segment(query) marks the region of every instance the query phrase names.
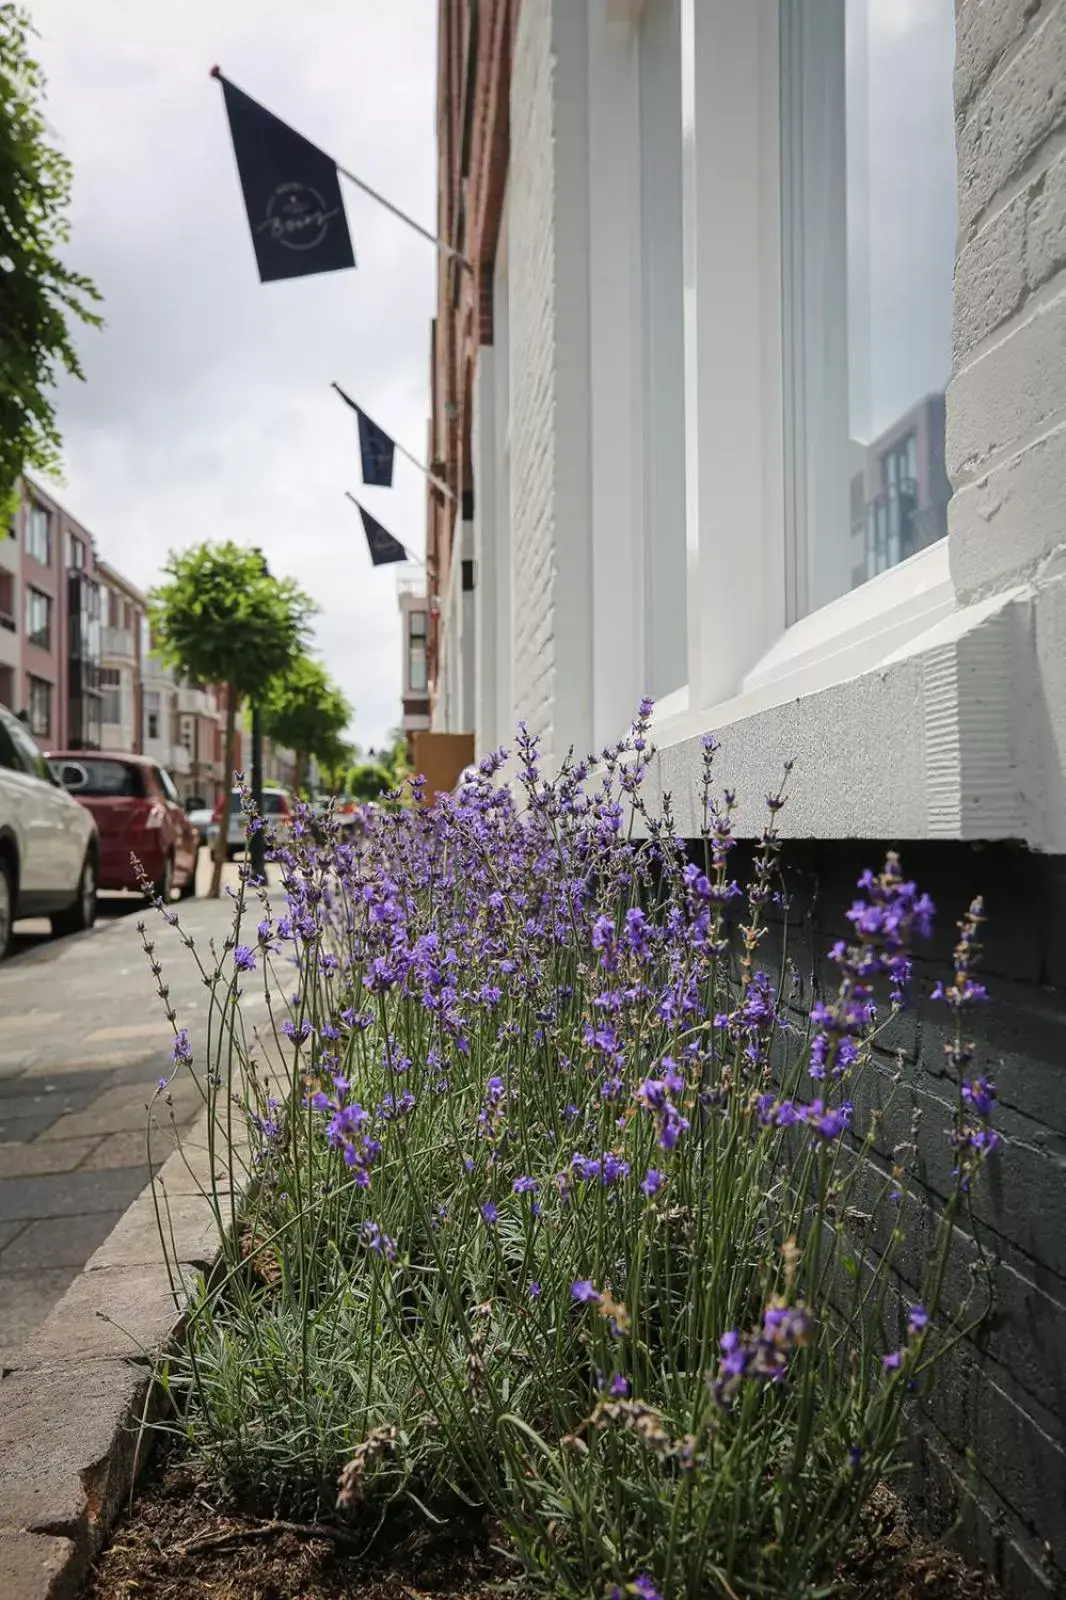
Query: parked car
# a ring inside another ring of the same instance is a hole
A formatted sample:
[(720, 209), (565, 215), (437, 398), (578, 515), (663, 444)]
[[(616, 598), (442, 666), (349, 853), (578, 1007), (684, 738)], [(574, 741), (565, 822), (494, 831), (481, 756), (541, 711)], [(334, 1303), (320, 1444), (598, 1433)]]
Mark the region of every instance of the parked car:
[(76, 751), (49, 753), (48, 760), (64, 788), (94, 816), (99, 834), (99, 887), (111, 890), (137, 890), (141, 887), (132, 857), (136, 857), (157, 894), (167, 902), (176, 888), (183, 898), (195, 893), (195, 878), (199, 839), (186, 814), (174, 782), (164, 769), (146, 757), (131, 754)]
[(96, 822), (59, 784), (25, 726), (5, 708), (0, 706), (0, 959), (9, 952), (15, 920), (47, 914), (57, 936), (91, 928), (96, 916), (99, 846)]
[(198, 802), (192, 805), (187, 804), (187, 814), (190, 822), (197, 831), (200, 844), (204, 846), (208, 841), (208, 833), (214, 813), (210, 807), (203, 806)]
[[(275, 787), (264, 787), (262, 794), (262, 816), (276, 834), (284, 834), (291, 825), (294, 810), (291, 798), (285, 790)], [(231, 860), (246, 848), (245, 821), (242, 809), (242, 792), (235, 787), (230, 794), (226, 850), (227, 859)], [(208, 831), (208, 843), (213, 853), (223, 819), (223, 800), (216, 805)]]

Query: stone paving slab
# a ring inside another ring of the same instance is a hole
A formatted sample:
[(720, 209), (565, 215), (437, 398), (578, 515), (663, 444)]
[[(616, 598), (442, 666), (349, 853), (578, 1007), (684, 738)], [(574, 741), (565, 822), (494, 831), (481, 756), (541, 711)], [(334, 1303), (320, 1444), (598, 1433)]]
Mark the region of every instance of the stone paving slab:
[[(92, 933), (59, 940), (24, 934), (36, 924), (16, 928), (16, 954), (0, 966), (0, 1371), (17, 1363), (21, 1344), (41, 1325), (74, 1276), (152, 1175), (145, 1146), (146, 1105), (161, 1077), (171, 1077), (173, 1028), (166, 1020), (137, 926), (142, 919), (154, 944), (180, 1025), (189, 1027), (195, 1045), (206, 1024), (208, 1002), (200, 972), (177, 931), (164, 924), (157, 911), (133, 899), (102, 901), (102, 915)], [(157, 1167), (170, 1155), (176, 1140), (203, 1108), (196, 1085), (177, 1075), (170, 1106), (155, 1098), (152, 1164)], [(233, 903), (189, 900), (174, 909), (212, 967), (208, 941), (220, 951), (232, 925)]]
[(48, 1535), (26, 1533), (0, 1534), (0, 1599), (21, 1600), (33, 1595), (33, 1600), (75, 1600), (80, 1586), (75, 1563), (75, 1547), (69, 1539)]

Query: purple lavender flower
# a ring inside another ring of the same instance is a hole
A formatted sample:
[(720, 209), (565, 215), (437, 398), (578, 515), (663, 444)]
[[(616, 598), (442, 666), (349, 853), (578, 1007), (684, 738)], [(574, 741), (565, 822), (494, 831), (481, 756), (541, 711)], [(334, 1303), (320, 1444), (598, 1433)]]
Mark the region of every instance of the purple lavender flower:
[(542, 1287), (539, 1281), (533, 1280), (528, 1284), (528, 1294), (530, 1299), (534, 1300), (540, 1297), (542, 1291)]
[(513, 1192), (517, 1194), (523, 1194), (530, 1193), (536, 1190), (537, 1186), (536, 1180), (530, 1176), (526, 1175), (521, 1175), (515, 1179), (512, 1185)]
[(480, 1213), (487, 1226), (493, 1226), (498, 1222), (498, 1209), (494, 1202), (490, 1200), (483, 1203), (480, 1208)]
[(663, 1181), (661, 1172), (654, 1168), (648, 1168), (640, 1186), (643, 1193), (649, 1199), (657, 1193)]
[(190, 1064), (193, 1056), (188, 1030), (182, 1027), (176, 1033), (171, 1054), (173, 1062), (177, 1064)]
[(986, 1121), (990, 1119), (997, 1103), (996, 1088), (986, 1077), (980, 1076), (969, 1082), (964, 1081), (961, 1087), (962, 1098), (975, 1112), (979, 1117)]
[(929, 1315), (924, 1306), (916, 1303), (909, 1308), (908, 1315), (908, 1330), (911, 1336), (916, 1336), (926, 1328), (929, 1322)]
[(590, 1280), (575, 1280), (571, 1287), (572, 1298), (583, 1303), (596, 1303), (600, 1301), (601, 1295), (595, 1288)]
[(886, 1372), (898, 1370), (901, 1364), (902, 1358), (902, 1352), (898, 1350), (884, 1355), (882, 1358), (882, 1365)]
[(247, 972), (254, 971), (257, 965), (255, 954), (250, 946), (238, 944), (234, 951), (234, 967), (239, 972)]

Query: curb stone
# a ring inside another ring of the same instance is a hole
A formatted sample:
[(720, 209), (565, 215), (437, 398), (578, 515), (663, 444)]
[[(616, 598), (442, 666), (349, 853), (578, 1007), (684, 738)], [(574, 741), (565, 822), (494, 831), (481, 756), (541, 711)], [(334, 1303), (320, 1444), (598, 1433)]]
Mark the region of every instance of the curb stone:
[[(153, 1180), (136, 1199), (40, 1327), (0, 1374), (0, 1600), (74, 1600), (131, 1484), (141, 1424), (153, 1409), (151, 1363), (182, 1334), (188, 1299), (198, 1275), (209, 1273), (219, 1254), (218, 1231), (210, 1196), (206, 1110)], [(158, 1199), (168, 1237), (169, 1272), (162, 1260), (156, 1217)]]

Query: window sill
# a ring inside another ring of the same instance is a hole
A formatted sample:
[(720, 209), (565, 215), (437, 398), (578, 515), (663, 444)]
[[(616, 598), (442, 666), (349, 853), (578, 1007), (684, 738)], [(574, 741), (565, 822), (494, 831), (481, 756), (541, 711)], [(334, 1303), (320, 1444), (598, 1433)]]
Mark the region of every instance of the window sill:
[(797, 837), (899, 840), (926, 838), (1022, 839), (1037, 848), (1063, 849), (1047, 809), (1032, 711), (1039, 697), (1041, 668), (1033, 643), (1045, 605), (1049, 635), (1066, 609), (1066, 577), (1052, 584), (1006, 592), (967, 607), (954, 603), (945, 547), (935, 546), (794, 626), (748, 676), (739, 695), (703, 710), (682, 707), (679, 694), (657, 708), (651, 732), (658, 750), (651, 776), (653, 801), (670, 792), (678, 832), (689, 837), (700, 833), (701, 733), (712, 730), (722, 742), (715, 764), (715, 785), (737, 790), (736, 832), (740, 838), (759, 834), (766, 822), (765, 796), (780, 787), (784, 761), (796, 762), (781, 831)]

